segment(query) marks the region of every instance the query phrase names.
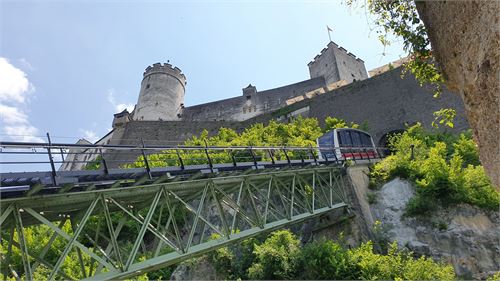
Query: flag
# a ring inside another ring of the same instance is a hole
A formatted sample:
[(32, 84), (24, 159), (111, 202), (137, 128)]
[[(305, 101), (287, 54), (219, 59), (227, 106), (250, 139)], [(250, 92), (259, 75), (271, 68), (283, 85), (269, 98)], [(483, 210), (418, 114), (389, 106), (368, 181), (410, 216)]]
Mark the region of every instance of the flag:
[(333, 31), (327, 24), (327, 31), (330, 31), (328, 32)]

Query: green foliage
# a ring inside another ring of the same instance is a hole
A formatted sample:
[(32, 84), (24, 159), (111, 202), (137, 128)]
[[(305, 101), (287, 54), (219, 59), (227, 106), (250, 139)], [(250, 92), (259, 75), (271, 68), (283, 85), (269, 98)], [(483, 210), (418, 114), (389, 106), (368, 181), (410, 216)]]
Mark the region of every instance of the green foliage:
[[(359, 125), (353, 122), (352, 121), (349, 125), (345, 120), (333, 117), (327, 117), (325, 120), (325, 126), (323, 130), (323, 132), (327, 132), (334, 129), (343, 128), (355, 128), (355, 129), (359, 128)], [(367, 128), (368, 124), (366, 120), (362, 125)]]
[(338, 244), (330, 240), (320, 240), (307, 245), (302, 250), (300, 256), (300, 272), (302, 272), (300, 277), (307, 280), (350, 280), (357, 279), (360, 273), (357, 265), (355, 261), (353, 261), (348, 251)]
[[(433, 60), (430, 42), (424, 24), (420, 19), (414, 1), (399, 0), (389, 1), (367, 0), (366, 6), (370, 14), (374, 16), (374, 22), (379, 40), (384, 46), (390, 45), (391, 41), (389, 37), (390, 34), (402, 39), (403, 45), (403, 49), (410, 55), (410, 59), (404, 67), (414, 75), (421, 85), (426, 83), (434, 86), (436, 92), (436, 96), (440, 94), (444, 79)], [(357, 1), (352, 0), (348, 0), (347, 5), (352, 5)]]
[(491, 276), (486, 279), (488, 281), (496, 281), (500, 280), (500, 271), (495, 272), (492, 276)]
[(370, 192), (366, 194), (367, 200), (369, 204), (376, 204), (377, 202), (377, 194), (373, 192)]
[(456, 277), (452, 266), (434, 262), (432, 259), (423, 256), (418, 259), (412, 258), (412, 254), (398, 250), (396, 243), (392, 243), (389, 247), (387, 255), (376, 254), (373, 250), (373, 246), (372, 242), (368, 242), (355, 249), (349, 251), (350, 258), (355, 262), (359, 269), (360, 273), (355, 279), (372, 280), (452, 280)]
[[(398, 250), (396, 243), (390, 244), (385, 241), (386, 254), (375, 253), (373, 242), (368, 242), (355, 249), (348, 250), (339, 243), (324, 239), (316, 241), (302, 247), (296, 237), (289, 230), (280, 230), (273, 233), (262, 243), (255, 239), (247, 240), (239, 245), (220, 249), (209, 254), (209, 259), (215, 266), (218, 272), (228, 279), (251, 279), (266, 280), (289, 279), (324, 280), (354, 280), (358, 279), (369, 280), (452, 280), (455, 276), (453, 269), (450, 265), (435, 262), (431, 259), (424, 257), (414, 259), (411, 253)], [(380, 222), (375, 226), (382, 229)]]
[(248, 270), (248, 277), (251, 279), (271, 280), (278, 279), (292, 279), (296, 274), (296, 267), (300, 251), (299, 246), (300, 242), (290, 231), (284, 230), (280, 230), (271, 234), (271, 235), (263, 244), (255, 246), (254, 252), (256, 256), (256, 260)]
[[(206, 130), (202, 132), (200, 136), (195, 136), (185, 141), (184, 146), (239, 146), (243, 147), (260, 146), (288, 146), (305, 147), (316, 146), (316, 139), (325, 132), (335, 128), (359, 128), (358, 124), (352, 122), (348, 124), (347, 122), (341, 119), (329, 117), (325, 118), (325, 128), (320, 128), (317, 118), (304, 118), (300, 116), (288, 123), (280, 123), (274, 120), (269, 122), (266, 126), (260, 123), (255, 124), (245, 129), (240, 135), (231, 129), (225, 128), (221, 128), (215, 136), (209, 137)], [(159, 167), (180, 165), (179, 156), (183, 159), (184, 165), (207, 164), (206, 153), (203, 148), (202, 150), (166, 150), (156, 154), (148, 155), (148, 162), (151, 167)], [(247, 161), (254, 161), (248, 150), (242, 150), (236, 151), (208, 150), (213, 163), (231, 163), (233, 155), (238, 162)], [(133, 164), (124, 165), (124, 168), (132, 168), (145, 167), (144, 158), (140, 155)], [(270, 157), (267, 151), (254, 151), (256, 157), (258, 161), (271, 161)], [(288, 152), (289, 159), (298, 159), (305, 156), (311, 152), (305, 151), (298, 151)], [(285, 154), (281, 151), (276, 151), (273, 157), (278, 160), (286, 160)], [(363, 125), (367, 126), (366, 121)]]
[(87, 163), (83, 168), (83, 170), (99, 170), (101, 166), (102, 162), (102, 157), (99, 155), (93, 160)]
[[(228, 279), (249, 279), (248, 274), (248, 268), (250, 268), (256, 257), (254, 252), (255, 246), (260, 244), (259, 240), (255, 238), (249, 238), (236, 245), (220, 248), (209, 253), (208, 256), (209, 261), (213, 264), (219, 274)], [(211, 238), (214, 239), (219, 237), (216, 236)]]
[(435, 118), (431, 125), (436, 128), (443, 124), (451, 128), (455, 127), (454, 126), (453, 121), (456, 115), (456, 110), (451, 108), (444, 108), (437, 111), (432, 114), (436, 117)]
[[(486, 175), (479, 161), (477, 146), (471, 138), (469, 132), (463, 133), (457, 136), (446, 133), (436, 133), (425, 131), (419, 123), (401, 134), (392, 137), (389, 141), (391, 148), (396, 152), (374, 166), (370, 175), (375, 183), (385, 182), (395, 177), (405, 178), (415, 182), (417, 187), (416, 197), (412, 198), (407, 205), (406, 213), (411, 216), (427, 214), (440, 206), (446, 206), (461, 203), (466, 203), (490, 210), (497, 210), (500, 203), (500, 194), (496, 191)], [(413, 158), (410, 150), (413, 145)]]
[[(374, 0), (369, 0), (365, 2), (353, 0), (345, 0), (349, 6), (353, 6), (355, 2), (367, 3), (361, 5), (367, 8), (368, 12), (374, 16), (374, 22), (379, 40), (385, 48), (391, 43), (390, 34), (403, 41), (403, 50), (409, 55), (409, 59), (405, 64), (405, 69), (403, 74), (409, 71), (413, 74), (421, 86), (425, 84), (432, 86), (434, 89), (434, 97), (438, 97), (441, 94), (444, 77), (434, 59), (429, 38), (424, 23), (420, 20), (416, 6), (415, 1), (399, 0), (386, 1)], [(455, 109), (445, 108), (434, 113), (436, 119), (432, 122), (432, 126), (445, 125), (453, 128), (453, 120), (456, 115)], [(392, 68), (390, 64), (388, 68)]]

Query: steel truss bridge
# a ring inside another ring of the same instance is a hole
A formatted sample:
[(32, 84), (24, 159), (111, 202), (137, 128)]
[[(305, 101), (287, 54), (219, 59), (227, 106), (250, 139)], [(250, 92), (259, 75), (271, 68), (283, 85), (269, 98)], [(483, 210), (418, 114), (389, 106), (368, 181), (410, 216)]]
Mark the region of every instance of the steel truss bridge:
[[(41, 272), (48, 279), (84, 279), (107, 280), (128, 278), (165, 267), (256, 235), (326, 214), (334, 210), (348, 209), (346, 190), (349, 186), (342, 160), (336, 159), (317, 159), (315, 147), (176, 147), (84, 146), (85, 151), (103, 156), (113, 150), (129, 151), (140, 150), (144, 164), (142, 168), (108, 169), (105, 158), (101, 156), (99, 170), (55, 171), (54, 153), (59, 152), (67, 156), (80, 146), (66, 144), (0, 142), (1, 154), (46, 154), (51, 171), (2, 173), (0, 192), (1, 269), (5, 277), (20, 277), (32, 280)], [(179, 166), (151, 167), (152, 153), (173, 153), (180, 158), (175, 163)], [(366, 148), (346, 148), (360, 157), (353, 161), (370, 162), (378, 159), (366, 158)], [(188, 165), (187, 151), (197, 158), (202, 151), (207, 162)], [(217, 163), (213, 155), (220, 156), (221, 152), (230, 154), (231, 163)], [(13, 164), (46, 163), (42, 161), (3, 161), (1, 167)], [(33, 226), (43, 226), (36, 231)]]

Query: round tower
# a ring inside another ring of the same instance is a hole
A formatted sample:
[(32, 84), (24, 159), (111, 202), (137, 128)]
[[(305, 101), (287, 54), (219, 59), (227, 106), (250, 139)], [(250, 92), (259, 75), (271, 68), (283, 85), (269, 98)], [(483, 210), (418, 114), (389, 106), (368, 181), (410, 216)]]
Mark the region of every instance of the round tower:
[(152, 121), (156, 121), (160, 120), (167, 121), (172, 121), (179, 120), (181, 111), (183, 105), (185, 92), (186, 78), (179, 68), (175, 67), (167, 63), (164, 64), (156, 63), (146, 68), (144, 73), (138, 100), (133, 116), (133, 120)]

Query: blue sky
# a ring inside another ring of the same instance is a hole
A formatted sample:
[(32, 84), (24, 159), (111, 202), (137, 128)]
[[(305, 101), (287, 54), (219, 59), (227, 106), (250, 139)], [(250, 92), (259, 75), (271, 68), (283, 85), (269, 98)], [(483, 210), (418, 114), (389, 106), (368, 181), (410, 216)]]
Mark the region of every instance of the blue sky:
[(384, 51), (370, 25), (364, 9), (350, 9), (340, 1), (30, 1), (0, 0), (0, 140), (41, 141), (45, 132), (50, 132), (56, 141), (73, 142), (82, 137), (94, 140), (107, 133), (111, 126), (113, 113), (136, 103), (143, 70), (150, 64), (168, 61), (182, 69), (188, 80), (185, 101), (187, 106), (241, 95), (241, 89), (251, 82), (259, 91), (309, 79), (307, 64), (328, 44), (327, 24), (333, 29), (332, 40), (364, 60), (368, 70), (397, 59), (403, 55), (401, 44), (397, 42)]

